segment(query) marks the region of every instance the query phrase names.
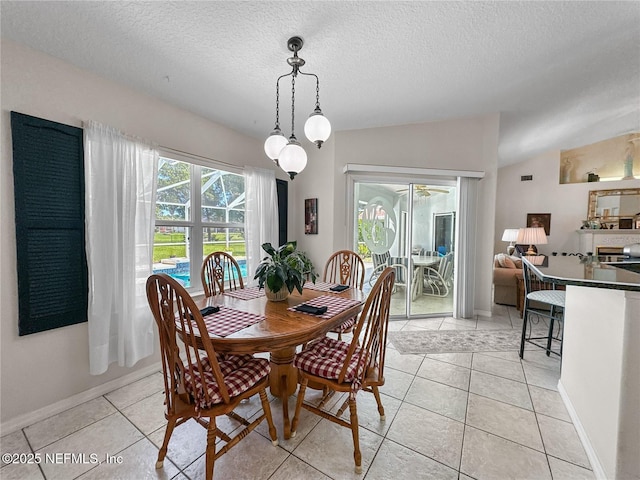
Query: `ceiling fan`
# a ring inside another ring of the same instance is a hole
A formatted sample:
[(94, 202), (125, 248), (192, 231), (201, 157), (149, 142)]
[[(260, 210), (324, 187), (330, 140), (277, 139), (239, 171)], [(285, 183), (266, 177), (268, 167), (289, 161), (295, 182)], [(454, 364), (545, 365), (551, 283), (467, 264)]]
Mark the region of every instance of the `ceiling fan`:
[[(414, 191), (417, 195), (425, 197), (431, 196), (431, 192), (444, 193), (448, 194), (450, 191), (446, 189), (442, 188), (437, 188), (431, 187), (424, 185), (414, 185)], [(407, 192), (409, 189), (402, 189), (397, 192)]]

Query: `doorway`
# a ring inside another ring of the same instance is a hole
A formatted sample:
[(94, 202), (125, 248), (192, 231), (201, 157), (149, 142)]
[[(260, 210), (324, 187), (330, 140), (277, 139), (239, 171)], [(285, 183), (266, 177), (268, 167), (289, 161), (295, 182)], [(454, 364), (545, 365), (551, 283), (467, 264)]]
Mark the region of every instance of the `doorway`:
[(354, 249), (363, 257), (366, 267), (365, 289), (373, 286), (377, 277), (386, 266), (392, 266), (396, 271), (396, 284), (391, 303), (391, 315), (395, 318), (410, 318), (451, 315), (453, 311), (455, 264), (457, 187), (455, 181), (435, 179), (425, 179), (424, 183), (365, 181), (354, 181)]

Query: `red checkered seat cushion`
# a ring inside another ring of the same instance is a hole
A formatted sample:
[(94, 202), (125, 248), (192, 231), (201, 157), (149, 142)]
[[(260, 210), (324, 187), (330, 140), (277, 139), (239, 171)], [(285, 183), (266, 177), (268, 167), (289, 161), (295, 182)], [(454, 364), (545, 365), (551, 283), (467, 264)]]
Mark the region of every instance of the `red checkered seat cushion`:
[(358, 316), (354, 316), (343, 323), (334, 329), (333, 328), (332, 332), (337, 333), (345, 333), (351, 331), (355, 324)]
[[(345, 342), (328, 337), (324, 337), (313, 343), (308, 345), (306, 349), (296, 355), (294, 361), (294, 366), (304, 371), (314, 375), (329, 379), (338, 379), (340, 373), (344, 364), (350, 344)], [(356, 376), (358, 359), (360, 354), (360, 348), (356, 347), (345, 375), (345, 382), (352, 382)]]
[[(269, 374), (270, 370), (269, 360), (256, 358), (249, 354), (243, 355), (230, 355), (218, 356), (218, 361), (229, 395), (234, 397), (250, 389), (258, 382)], [(219, 387), (216, 382), (208, 359), (205, 356), (202, 360), (204, 377), (204, 383), (198, 369), (194, 366), (194, 382), (191, 382), (191, 376), (187, 368), (185, 372), (185, 382), (187, 390), (194, 399), (200, 408), (207, 408), (223, 402)], [(202, 388), (207, 388), (209, 395), (209, 401), (207, 401)]]

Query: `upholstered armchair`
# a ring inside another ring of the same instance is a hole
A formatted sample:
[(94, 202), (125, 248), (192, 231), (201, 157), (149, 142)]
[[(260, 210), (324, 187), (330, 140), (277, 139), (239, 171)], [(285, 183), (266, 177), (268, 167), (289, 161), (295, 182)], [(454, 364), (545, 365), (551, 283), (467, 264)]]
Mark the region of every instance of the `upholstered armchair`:
[(522, 262), (520, 258), (515, 257), (500, 253), (494, 256), (493, 278), (494, 294), (494, 303), (513, 306), (517, 306), (517, 286), (516, 275), (522, 272)]

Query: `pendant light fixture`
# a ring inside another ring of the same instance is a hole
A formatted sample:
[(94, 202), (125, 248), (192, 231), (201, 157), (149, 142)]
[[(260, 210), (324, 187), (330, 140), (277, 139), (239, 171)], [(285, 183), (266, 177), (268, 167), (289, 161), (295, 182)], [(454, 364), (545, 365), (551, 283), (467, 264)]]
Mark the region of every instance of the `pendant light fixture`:
[[(317, 75), (303, 72), (299, 69), (305, 65), (305, 60), (297, 56), (303, 45), (303, 39), (295, 35), (287, 41), (288, 49), (293, 52), (293, 57), (288, 58), (287, 62), (292, 68), (292, 72), (279, 76), (276, 83), (276, 118), (275, 127), (265, 142), (264, 147), (266, 155), (283, 169), (292, 179), (306, 167), (307, 161), (307, 154), (295, 135), (295, 82), (298, 74), (316, 77), (316, 101), (315, 108), (305, 123), (304, 129), (306, 137), (319, 148), (329, 137), (331, 133), (331, 124), (321, 111), (319, 100), (319, 80)], [(280, 129), (279, 120), (279, 80), (291, 75), (291, 134), (288, 141)]]

